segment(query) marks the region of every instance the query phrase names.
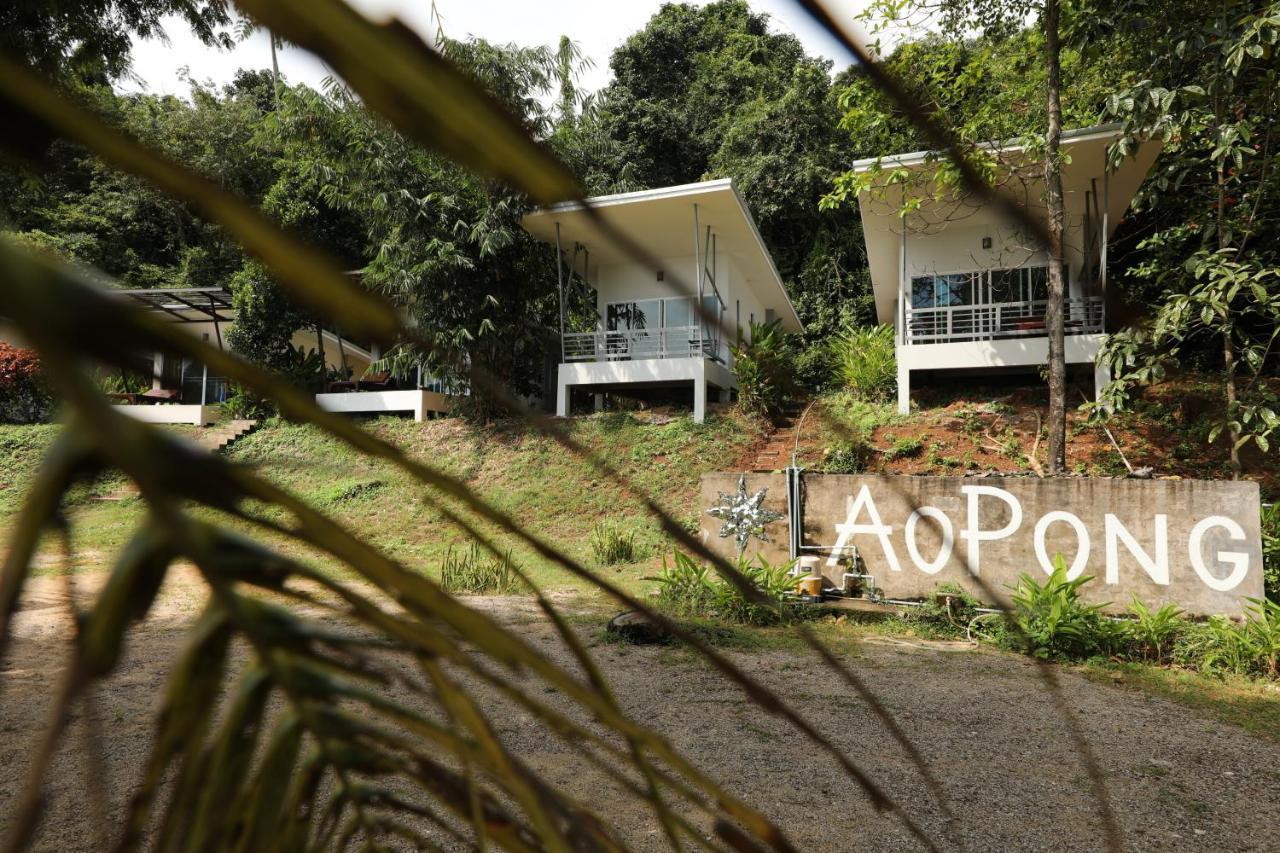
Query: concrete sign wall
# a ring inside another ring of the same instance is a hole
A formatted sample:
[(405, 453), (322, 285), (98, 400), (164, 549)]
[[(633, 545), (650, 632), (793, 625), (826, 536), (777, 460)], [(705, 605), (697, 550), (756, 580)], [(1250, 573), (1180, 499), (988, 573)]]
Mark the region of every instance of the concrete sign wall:
[[(1249, 597), (1263, 597), (1259, 488), (1256, 483), (1216, 481), (923, 477), (871, 475), (827, 475), (808, 473), (802, 477), (803, 545), (827, 547), (854, 545), (874, 582), (889, 598), (924, 598), (945, 581), (958, 583), (984, 600), (1006, 596), (1023, 571), (1041, 579), (1050, 573), (1055, 553), (1066, 559), (1070, 577), (1094, 576), (1082, 591), (1088, 600), (1113, 603), (1113, 610), (1124, 610), (1133, 595), (1152, 606), (1172, 602), (1195, 614), (1242, 614)], [(768, 526), (769, 544), (752, 539), (747, 554), (762, 553), (773, 562), (788, 559), (785, 477), (781, 474), (747, 475), (747, 491), (769, 490), (763, 505), (785, 516)], [(706, 474), (702, 479), (702, 540), (715, 551), (731, 559), (736, 553), (734, 541), (718, 537), (722, 522), (705, 514), (721, 492), (736, 493), (739, 474)], [(836, 552), (812, 550), (821, 557), (822, 572), (838, 586), (844, 570)]]

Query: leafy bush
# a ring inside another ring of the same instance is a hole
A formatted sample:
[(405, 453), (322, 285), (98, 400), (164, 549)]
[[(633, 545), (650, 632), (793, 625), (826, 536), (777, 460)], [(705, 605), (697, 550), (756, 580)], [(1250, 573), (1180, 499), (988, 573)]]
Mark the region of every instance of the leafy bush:
[(831, 344), (831, 357), (837, 382), (843, 387), (869, 401), (886, 402), (892, 399), (896, 393), (897, 374), (894, 331), (889, 325), (876, 325), (871, 327), (850, 328), (835, 337)]
[(819, 467), (824, 473), (841, 474), (856, 474), (865, 472), (874, 451), (864, 440), (858, 439), (826, 448)]
[(744, 558), (739, 561), (738, 570), (769, 599), (778, 603), (778, 609), (764, 607), (746, 599), (737, 588), (684, 554), (676, 551), (669, 567), (664, 556), (662, 572), (655, 579), (658, 584), (657, 598), (659, 605), (675, 615), (691, 618), (709, 618), (739, 624), (762, 625), (776, 624), (779, 620), (779, 613), (788, 618), (798, 614), (799, 606), (786, 602), (783, 595), (794, 590), (797, 581), (789, 574), (794, 564), (790, 562), (773, 567), (762, 555), (752, 561)]
[(1264, 506), (1261, 517), (1264, 567), (1264, 584), (1267, 598), (1273, 601), (1280, 600), (1280, 503)]
[(42, 376), (39, 358), (34, 351), (15, 347), (0, 340), (0, 423), (27, 424), (47, 422), (52, 415), (53, 401)]
[(522, 584), (513, 569), (509, 552), (499, 557), (482, 551), (478, 544), (473, 543), (456, 555), (451, 546), (447, 552), (441, 566), (441, 582), (445, 591), (501, 595), (520, 592)]
[(921, 455), (924, 448), (920, 439), (913, 437), (902, 437), (894, 440), (891, 446), (883, 454), (884, 458), (889, 461), (904, 458), (914, 458)]
[(779, 321), (763, 324), (751, 323), (749, 331), (750, 341), (740, 340), (733, 349), (734, 370), (739, 382), (739, 404), (743, 411), (762, 417), (779, 413), (796, 386), (791, 349)]
[(933, 630), (948, 634), (962, 632), (979, 613), (980, 602), (956, 583), (945, 583), (939, 585), (935, 590), (932, 597), (925, 600), (921, 606), (909, 614), (913, 620), (926, 626)]
[(623, 531), (615, 525), (602, 523), (595, 527), (589, 540), (592, 553), (597, 564), (607, 566), (634, 562), (641, 556), (635, 542), (635, 531)]
[(1086, 658), (1095, 653), (1101, 645), (1101, 623), (1105, 621), (1099, 612), (1104, 605), (1086, 605), (1080, 599), (1080, 590), (1093, 576), (1084, 576), (1068, 581), (1066, 564), (1061, 555), (1054, 555), (1054, 571), (1042, 585), (1025, 572), (1021, 575), (1012, 597), (1014, 608), (1012, 617), (1022, 636), (1018, 637), (1027, 653), (1040, 658)]
[(1143, 659), (1156, 662), (1162, 662), (1168, 653), (1171, 642), (1185, 623), (1181, 617), (1184, 611), (1171, 604), (1165, 604), (1154, 612), (1134, 595), (1128, 609), (1134, 615), (1134, 621), (1125, 624), (1129, 639), (1134, 645)]

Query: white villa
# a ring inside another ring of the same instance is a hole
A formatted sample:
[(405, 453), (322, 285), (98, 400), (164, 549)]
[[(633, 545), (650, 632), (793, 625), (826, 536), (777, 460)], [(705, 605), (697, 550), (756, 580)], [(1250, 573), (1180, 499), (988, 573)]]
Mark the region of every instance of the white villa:
[(737, 388), (730, 351), (739, 329), (749, 335), (750, 323), (780, 320), (786, 331), (800, 331), (801, 325), (751, 215), (730, 179), (592, 198), (586, 206), (570, 202), (527, 214), (522, 223), (532, 235), (555, 246), (560, 290), (561, 357), (556, 379), (556, 413), (567, 417), (574, 388), (594, 395), (597, 407), (604, 392), (621, 393), (692, 386), (695, 420), (703, 421), (709, 393), (726, 403)]
[[(209, 371), (208, 367), (176, 353), (156, 352), (138, 352), (133, 365), (137, 371), (151, 377), (150, 388), (134, 393), (111, 394), (119, 411), (150, 423), (204, 425), (214, 423), (218, 416), (217, 404), (225, 401), (229, 392), (227, 379)], [(180, 326), (184, 331), (219, 349), (225, 348), (225, 336), (236, 320), (230, 292), (220, 287), (183, 288), (120, 289), (109, 291), (114, 296)], [(350, 376), (361, 377), (375, 357), (372, 353), (330, 330), (318, 330), (313, 327), (297, 330), (292, 339), (293, 346), (319, 351), (330, 369)], [(17, 346), (25, 344), (15, 329), (4, 325), (0, 330), (0, 339)]]
[[(913, 182), (912, 174), (929, 175), (942, 157), (932, 151), (855, 161), (853, 171), (874, 174), (871, 187), (860, 192), (859, 201), (878, 319), (897, 331), (898, 409), (905, 414), (909, 410), (912, 373), (1034, 369), (1048, 360), (1044, 316), (1047, 297), (1047, 252), (989, 203), (939, 191), (924, 178)], [(1106, 168), (1107, 147), (1121, 135), (1118, 124), (1064, 132), (1063, 178), (1067, 215), (1064, 247), (1069, 290), (1065, 313), (1067, 362), (1092, 368), (1097, 388), (1109, 380), (1104, 367), (1093, 364), (1105, 337), (1108, 242), (1160, 151), (1160, 142), (1144, 142), (1113, 171)], [(1015, 144), (991, 148), (1000, 163), (999, 190), (1043, 222), (1047, 218), (1040, 166)], [(903, 216), (904, 198), (921, 200)]]

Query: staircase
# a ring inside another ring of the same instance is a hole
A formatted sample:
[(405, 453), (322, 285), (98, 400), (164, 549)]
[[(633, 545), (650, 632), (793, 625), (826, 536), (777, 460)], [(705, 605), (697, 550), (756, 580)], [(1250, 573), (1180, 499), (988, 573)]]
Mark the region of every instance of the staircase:
[(249, 420), (237, 419), (202, 430), (196, 441), (198, 445), (214, 453), (220, 452), (242, 437), (253, 431), (258, 425), (258, 420)]
[(757, 453), (750, 470), (756, 473), (764, 473), (778, 471), (790, 465), (795, 446), (796, 438), (795, 432), (797, 419), (801, 416), (802, 409), (786, 410)]

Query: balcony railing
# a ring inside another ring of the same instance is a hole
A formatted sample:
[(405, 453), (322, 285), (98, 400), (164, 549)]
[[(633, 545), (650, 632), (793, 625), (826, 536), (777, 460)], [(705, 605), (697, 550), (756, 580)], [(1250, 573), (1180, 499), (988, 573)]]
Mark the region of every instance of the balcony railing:
[[(954, 306), (908, 310), (906, 318), (906, 344), (924, 344), (1046, 336), (1045, 315), (1047, 300), (1017, 302)], [(1100, 296), (1066, 299), (1064, 318), (1065, 334), (1096, 334), (1103, 332), (1103, 301)]]
[(717, 344), (708, 337), (702, 338), (696, 325), (648, 330), (628, 330), (568, 333), (563, 336), (562, 349), (563, 360), (567, 362), (596, 361), (620, 361), (701, 357), (720, 360)]

